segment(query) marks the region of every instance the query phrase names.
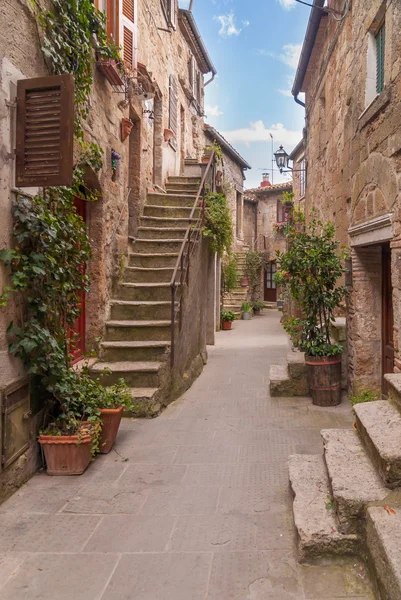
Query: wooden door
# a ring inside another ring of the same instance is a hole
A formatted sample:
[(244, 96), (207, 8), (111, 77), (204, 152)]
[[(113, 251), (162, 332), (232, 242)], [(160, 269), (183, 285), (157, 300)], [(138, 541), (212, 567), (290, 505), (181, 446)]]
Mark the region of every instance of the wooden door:
[[(392, 292), (391, 267), (391, 251), (389, 245), (383, 246), (382, 257), (382, 374), (393, 373), (394, 367), (394, 322)], [(382, 388), (385, 395), (388, 391), (387, 386), (383, 376), (382, 383)]]
[[(86, 328), (86, 317), (85, 312), (86, 304), (85, 291), (79, 292), (80, 304), (80, 313), (69, 333), (70, 336), (71, 346), (72, 364), (76, 363), (84, 357), (86, 348), (85, 340)], [(83, 220), (86, 224), (86, 202), (81, 198), (77, 196), (74, 201), (74, 203), (78, 215), (82, 217)], [(84, 264), (81, 269), (85, 269)]]
[(276, 263), (273, 261), (265, 265), (265, 274), (264, 297), (264, 301), (271, 302), (276, 302), (277, 298), (276, 281), (275, 283), (274, 277), (276, 270)]

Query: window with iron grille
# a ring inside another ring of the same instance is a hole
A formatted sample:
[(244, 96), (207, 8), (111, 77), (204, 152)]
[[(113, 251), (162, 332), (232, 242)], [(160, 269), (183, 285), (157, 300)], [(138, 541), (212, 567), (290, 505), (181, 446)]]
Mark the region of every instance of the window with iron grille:
[(382, 92), (384, 88), (384, 75), (385, 53), (385, 24), (383, 24), (378, 31), (375, 37), (376, 43), (376, 91), (378, 94)]

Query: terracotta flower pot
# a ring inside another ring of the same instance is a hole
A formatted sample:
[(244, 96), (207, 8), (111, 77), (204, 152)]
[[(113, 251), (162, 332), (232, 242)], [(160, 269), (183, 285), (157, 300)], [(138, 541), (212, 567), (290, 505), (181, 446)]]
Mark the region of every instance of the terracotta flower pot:
[(222, 324), (222, 330), (226, 330), (227, 331), (232, 329), (232, 321), (223, 321)]
[(91, 460), (92, 438), (87, 432), (80, 435), (66, 436), (53, 436), (40, 434), (39, 441), (43, 449), (46, 461), (48, 475), (80, 475), (85, 471)]
[(240, 280), (240, 286), (245, 287), (249, 285), (249, 281), (247, 277), (242, 277)]
[(124, 142), (128, 137), (134, 125), (134, 124), (131, 120), (126, 118), (122, 118), (121, 123), (121, 141)]
[(124, 408), (120, 407), (115, 409), (100, 409), (102, 425), (102, 430), (99, 445), (99, 451), (104, 454), (109, 453), (116, 439)]

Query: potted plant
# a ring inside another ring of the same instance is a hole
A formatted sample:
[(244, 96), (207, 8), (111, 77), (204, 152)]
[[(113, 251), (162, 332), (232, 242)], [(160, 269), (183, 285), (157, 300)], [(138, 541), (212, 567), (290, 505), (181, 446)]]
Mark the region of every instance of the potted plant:
[(289, 318), (284, 324), (286, 331), (290, 334), (293, 344), (305, 353), (310, 387), (314, 404), (321, 406), (332, 406), (341, 403), (341, 360), (342, 346), (332, 341), (330, 333), (331, 324), (334, 320), (336, 311), (347, 294), (347, 288), (339, 283), (345, 272), (344, 264), (347, 254), (335, 237), (335, 229), (332, 223), (322, 224), (314, 215), (307, 229), (301, 232), (291, 229), (289, 235), (289, 249), (284, 253), (277, 253), (279, 269), (275, 276), (276, 282), (288, 291), (299, 307), (301, 316)]
[(252, 307), (250, 303), (248, 302), (244, 302), (241, 307), (242, 317), (243, 320), (251, 320), (252, 314)]
[(294, 206), (293, 200), (294, 196), (294, 192), (283, 192), (283, 198), (282, 202), (283, 206), (290, 208)]
[(220, 314), (221, 320), (222, 329), (225, 330), (231, 330), (232, 328), (232, 323), (236, 318), (235, 314), (233, 312), (222, 309)]
[(203, 152), (202, 157), (202, 163), (208, 163), (213, 152), (214, 151), (215, 153), (216, 161), (219, 166), (222, 162), (223, 154), (222, 155), (222, 150), (220, 146), (215, 139), (212, 144), (205, 145), (202, 149)]
[(244, 276), (240, 278), (240, 286), (242, 287), (246, 287), (250, 284), (249, 283), (248, 277)]
[(97, 48), (96, 53), (96, 67), (104, 76), (109, 82), (113, 86), (119, 87), (124, 85), (125, 73), (123, 63), (120, 56), (119, 47), (110, 40), (107, 45)]
[(252, 307), (255, 315), (259, 315), (261, 312), (265, 307), (264, 302), (260, 301), (256, 301), (253, 305)]

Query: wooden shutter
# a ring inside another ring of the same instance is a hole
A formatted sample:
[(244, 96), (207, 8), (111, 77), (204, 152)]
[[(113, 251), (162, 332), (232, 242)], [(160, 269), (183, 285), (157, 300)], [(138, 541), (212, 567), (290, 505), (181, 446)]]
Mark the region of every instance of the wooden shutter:
[(119, 0), (106, 0), (107, 31), (107, 33), (113, 40), (117, 45), (120, 43), (120, 17)]
[(277, 222), (279, 223), (284, 221), (284, 212), (283, 208), (284, 208), (281, 202), (281, 201), (278, 200), (277, 203)]
[(172, 27), (176, 28), (176, 0), (169, 0), (169, 16), (168, 14), (169, 19), (169, 23)]
[(16, 138), (16, 187), (51, 186), (72, 185), (73, 163), (74, 105), (74, 80), (71, 74), (21, 80), (17, 81), (17, 115)]
[(134, 70), (136, 67), (136, 50), (135, 52), (136, 44), (136, 0), (122, 0), (122, 19), (123, 53), (124, 63), (129, 69)]
[(189, 63), (189, 79), (192, 96), (194, 99), (196, 96), (196, 62), (194, 56), (191, 56)]
[(377, 93), (381, 93), (384, 88), (384, 74), (385, 52), (385, 24), (383, 24), (376, 36), (376, 89)]
[[(169, 86), (169, 128), (173, 131), (176, 137), (177, 132), (178, 112), (178, 103), (177, 84), (176, 79), (174, 75), (170, 75)], [(174, 138), (169, 142), (176, 149), (176, 139)]]

